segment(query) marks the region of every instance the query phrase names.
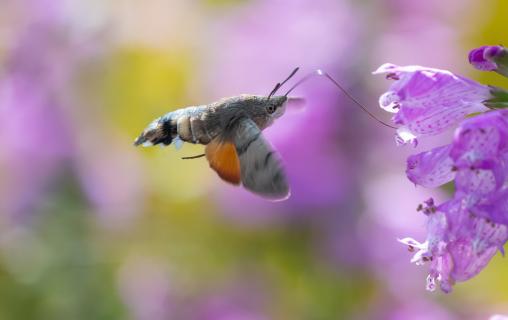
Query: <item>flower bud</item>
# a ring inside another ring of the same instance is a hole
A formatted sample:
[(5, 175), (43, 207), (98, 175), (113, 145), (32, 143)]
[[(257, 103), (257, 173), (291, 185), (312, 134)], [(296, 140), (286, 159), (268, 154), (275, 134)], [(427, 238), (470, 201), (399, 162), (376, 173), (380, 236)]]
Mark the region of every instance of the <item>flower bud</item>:
[(476, 68), (483, 71), (495, 71), (498, 73), (508, 77), (508, 50), (502, 46), (483, 46), (472, 50), (469, 54), (469, 62)]

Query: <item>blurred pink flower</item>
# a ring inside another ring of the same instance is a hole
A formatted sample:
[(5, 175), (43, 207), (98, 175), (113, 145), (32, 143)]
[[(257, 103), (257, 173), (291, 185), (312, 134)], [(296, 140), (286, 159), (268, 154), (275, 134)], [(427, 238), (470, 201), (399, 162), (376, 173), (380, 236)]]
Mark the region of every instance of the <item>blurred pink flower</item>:
[[(368, 20), (378, 22), (377, 16), (381, 14), (384, 18), (382, 23), (373, 24), (377, 31), (376, 37), (372, 39), (372, 68), (386, 61), (395, 61), (399, 64), (410, 64), (429, 65), (456, 69), (463, 65), (455, 58), (462, 53), (462, 37), (469, 31), (464, 24), (460, 29), (456, 27), (458, 22), (469, 12), (473, 10), (476, 5), (481, 6), (478, 2), (470, 0), (449, 0), (445, 8), (440, 0), (418, 1), (394, 0), (382, 0), (380, 7), (384, 9), (381, 13), (376, 10), (372, 11), (373, 16)], [(474, 31), (474, 26), (469, 27)]]
[(397, 304), (390, 306), (390, 310), (385, 315), (378, 318), (378, 319), (395, 320), (459, 320), (460, 318), (454, 315), (436, 303), (431, 301), (419, 300), (414, 301), (408, 300), (403, 303)]
[(216, 288), (209, 290), (195, 300), (182, 303), (180, 310), (182, 311), (177, 318), (193, 320), (268, 320), (272, 318), (267, 315), (266, 309), (270, 301), (269, 295), (259, 278), (250, 276), (241, 279), (231, 278), (229, 283), (222, 283)]
[(0, 188), (0, 201), (3, 212), (12, 214), (28, 212), (48, 187), (49, 183), (71, 158), (73, 148), (71, 128), (58, 95), (62, 84), (68, 79), (73, 67), (72, 63), (64, 53), (66, 49), (59, 31), (46, 15), (37, 20), (33, 21), (18, 35), (18, 42), (7, 57), (7, 67), (6, 72), (0, 82), (0, 140), (2, 147), (0, 154), (0, 168), (6, 173)]
[(140, 320), (160, 320), (171, 319), (173, 308), (172, 303), (170, 278), (164, 268), (164, 264), (152, 259), (138, 257), (129, 259), (120, 270), (118, 277), (118, 283), (120, 295), (125, 305), (130, 312), (133, 319)]
[[(75, 80), (83, 70), (84, 65), (97, 57), (93, 48), (100, 45), (90, 40), (90, 34), (75, 33), (62, 0), (24, 0), (13, 4), (22, 8), (19, 12), (21, 21), (13, 38), (15, 42), (6, 54), (6, 69), (0, 80), (0, 142), (2, 146), (0, 153), (0, 170), (4, 174), (0, 184), (0, 211), (16, 219), (20, 219), (37, 211), (63, 178), (73, 174), (77, 175), (92, 206), (111, 224), (133, 217), (142, 201), (141, 183), (135, 158), (125, 150), (108, 144), (120, 145), (97, 119), (102, 115), (91, 112), (93, 108), (77, 95)], [(99, 144), (109, 145), (107, 150), (97, 151), (103, 149)], [(83, 123), (92, 123), (87, 128)]]

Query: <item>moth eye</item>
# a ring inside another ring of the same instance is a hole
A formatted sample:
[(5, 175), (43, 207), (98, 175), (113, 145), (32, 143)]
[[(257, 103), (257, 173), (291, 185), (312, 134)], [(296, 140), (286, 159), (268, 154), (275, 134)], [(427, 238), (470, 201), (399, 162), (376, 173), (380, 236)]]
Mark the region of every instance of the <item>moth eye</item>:
[(270, 104), (267, 108), (267, 112), (270, 114), (274, 113), (275, 111), (275, 106), (271, 105)]

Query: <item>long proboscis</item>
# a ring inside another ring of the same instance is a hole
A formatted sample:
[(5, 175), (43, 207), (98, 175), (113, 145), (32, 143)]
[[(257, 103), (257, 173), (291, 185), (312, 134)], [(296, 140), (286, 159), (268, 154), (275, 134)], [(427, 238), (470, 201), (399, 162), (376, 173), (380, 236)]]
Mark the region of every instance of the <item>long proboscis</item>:
[(329, 80), (348, 98), (358, 107), (366, 113), (373, 119), (379, 123), (385, 126), (393, 129), (397, 129), (397, 128), (385, 122), (378, 118), (372, 113), (361, 103), (357, 100), (332, 77), (327, 73), (320, 69), (319, 69), (307, 75), (298, 81), (286, 92), (285, 96), (287, 96), (297, 87), (311, 78), (315, 76), (323, 76)]

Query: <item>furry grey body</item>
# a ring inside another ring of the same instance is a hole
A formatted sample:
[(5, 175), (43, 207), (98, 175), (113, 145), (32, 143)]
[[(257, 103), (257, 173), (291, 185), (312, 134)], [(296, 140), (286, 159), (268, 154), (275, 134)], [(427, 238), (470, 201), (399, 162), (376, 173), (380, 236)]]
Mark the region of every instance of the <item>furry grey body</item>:
[[(285, 110), (286, 96), (275, 96), (269, 97), (249, 95), (242, 95), (223, 99), (209, 105), (183, 108), (169, 113), (153, 121), (136, 140), (134, 144), (148, 146), (160, 144), (168, 145), (179, 140), (196, 144), (209, 145), (205, 148), (207, 157), (212, 168), (217, 171), (222, 178), (229, 182), (237, 184), (241, 181), (245, 188), (264, 197), (276, 200), (286, 199), (290, 194), (280, 157), (263, 137), (261, 131), (271, 125), (275, 119), (281, 116)], [(214, 157), (218, 149), (230, 144), (234, 146), (234, 151), (227, 159), (221, 158), (219, 162)], [(239, 168), (234, 165), (239, 162)]]
[[(135, 145), (145, 144), (146, 145), (154, 145), (158, 144), (169, 145), (177, 138), (190, 143), (207, 144), (212, 140), (220, 135), (224, 138), (230, 138), (234, 128), (240, 119), (250, 119), (257, 125), (260, 130), (263, 130), (272, 124), (275, 119), (282, 115), (284, 111), (283, 105), (287, 99), (285, 96), (274, 96), (269, 99), (265, 96), (247, 95), (242, 95), (233, 97), (226, 98), (208, 105), (188, 107), (176, 110), (160, 117), (154, 120), (136, 140)], [(271, 113), (270, 114), (270, 110), (275, 110)]]

